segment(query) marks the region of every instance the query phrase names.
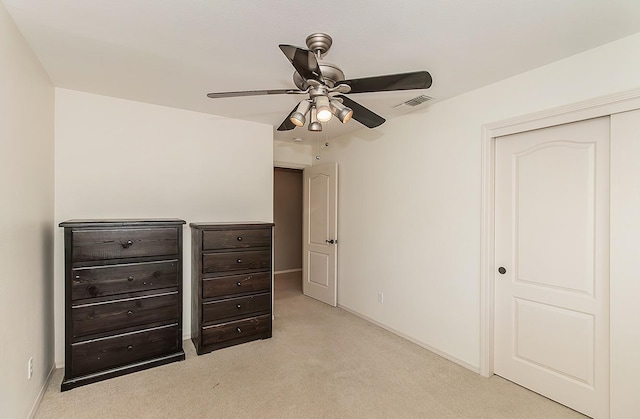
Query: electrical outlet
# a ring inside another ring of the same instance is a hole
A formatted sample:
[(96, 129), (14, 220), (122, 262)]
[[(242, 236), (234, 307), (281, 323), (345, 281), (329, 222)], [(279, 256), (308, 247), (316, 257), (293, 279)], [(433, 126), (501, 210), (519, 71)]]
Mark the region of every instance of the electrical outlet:
[(379, 303), (383, 303), (384, 301), (384, 296), (382, 292), (378, 292), (378, 301)]
[(31, 356), (28, 361), (28, 377), (29, 381), (32, 377), (33, 373), (33, 359)]

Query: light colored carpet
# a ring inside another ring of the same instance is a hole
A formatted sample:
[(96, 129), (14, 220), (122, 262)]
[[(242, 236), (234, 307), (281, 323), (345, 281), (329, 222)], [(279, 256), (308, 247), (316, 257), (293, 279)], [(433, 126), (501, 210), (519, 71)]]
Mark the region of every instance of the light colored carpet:
[(57, 370), (36, 414), (37, 419), (56, 418), (284, 418), (435, 418), (439, 419), (484, 418), (491, 419), (546, 418), (585, 418), (578, 413), (496, 376), (486, 379), (338, 308), (333, 308), (301, 295), (299, 277), (288, 275), (276, 279), (275, 321), (272, 339), (251, 342), (197, 357), (190, 341), (184, 341), (187, 360), (77, 388), (63, 393), (59, 391), (63, 370)]

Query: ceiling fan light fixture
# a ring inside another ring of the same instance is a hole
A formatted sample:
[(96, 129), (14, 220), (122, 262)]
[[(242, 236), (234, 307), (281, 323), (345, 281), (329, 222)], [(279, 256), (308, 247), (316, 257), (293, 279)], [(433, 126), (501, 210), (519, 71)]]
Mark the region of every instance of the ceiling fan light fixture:
[(304, 126), (305, 122), (305, 116), (308, 112), (310, 108), (311, 104), (308, 100), (302, 100), (299, 104), (296, 110), (290, 117), (290, 121), (295, 125), (299, 127)]
[(290, 121), (295, 125), (299, 127), (303, 126), (305, 122), (305, 115), (299, 112), (295, 112), (290, 116)]
[(332, 113), (344, 124), (350, 121), (353, 115), (353, 110), (350, 108), (345, 106), (337, 100), (333, 99), (330, 103)]
[(315, 107), (317, 112), (316, 115), (318, 122), (327, 122), (331, 119), (333, 115), (330, 108), (329, 100), (327, 96), (317, 96), (315, 99)]
[(310, 120), (308, 128), (309, 131), (318, 132), (322, 131), (322, 126), (320, 122), (318, 122), (317, 117), (317, 112), (315, 108), (311, 108), (311, 113)]

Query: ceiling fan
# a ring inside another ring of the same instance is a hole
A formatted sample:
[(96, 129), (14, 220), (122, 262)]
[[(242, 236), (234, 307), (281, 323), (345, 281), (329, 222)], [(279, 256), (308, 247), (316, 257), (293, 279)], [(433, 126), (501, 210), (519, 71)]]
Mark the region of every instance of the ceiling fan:
[(378, 76), (356, 79), (346, 79), (342, 70), (337, 66), (322, 60), (332, 45), (332, 37), (323, 33), (314, 33), (305, 38), (308, 50), (290, 45), (280, 44), (279, 47), (294, 67), (293, 81), (297, 89), (258, 90), (211, 93), (206, 95), (210, 98), (216, 98), (284, 94), (309, 95), (297, 104), (277, 129), (282, 132), (303, 126), (309, 116), (308, 131), (322, 131), (322, 123), (328, 122), (334, 116), (345, 124), (352, 118), (370, 128), (375, 128), (385, 122), (384, 118), (349, 98), (344, 94), (421, 89), (429, 88), (432, 83), (431, 75), (426, 71), (421, 71)]

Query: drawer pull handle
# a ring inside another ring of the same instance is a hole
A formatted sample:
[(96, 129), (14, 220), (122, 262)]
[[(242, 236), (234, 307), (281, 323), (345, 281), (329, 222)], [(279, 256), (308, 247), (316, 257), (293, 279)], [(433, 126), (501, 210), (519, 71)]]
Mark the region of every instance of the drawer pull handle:
[(131, 281), (133, 281), (134, 277), (133, 276), (130, 276), (126, 279), (130, 282)]
[(236, 330), (238, 333), (241, 333), (242, 331), (240, 327), (237, 327)]
[(238, 236), (237, 239), (237, 241), (242, 241), (243, 240), (242, 236)]
[(237, 306), (237, 309), (241, 309), (241, 307), (242, 309), (241, 304), (237, 304), (236, 308)]
[(134, 243), (130, 240), (127, 240), (127, 241), (121, 244), (123, 248), (127, 249), (128, 248)]
[(241, 285), (243, 284), (239, 281), (235, 284), (239, 287), (243, 286)]
[(133, 315), (133, 311), (129, 310), (127, 312), (127, 316), (129, 316), (129, 317)]
[(76, 279), (80, 279), (80, 275), (76, 275), (75, 278)]
[(237, 263), (242, 263), (242, 259), (237, 259)]
[(127, 351), (132, 351), (133, 349), (133, 345), (128, 345), (127, 347)]

